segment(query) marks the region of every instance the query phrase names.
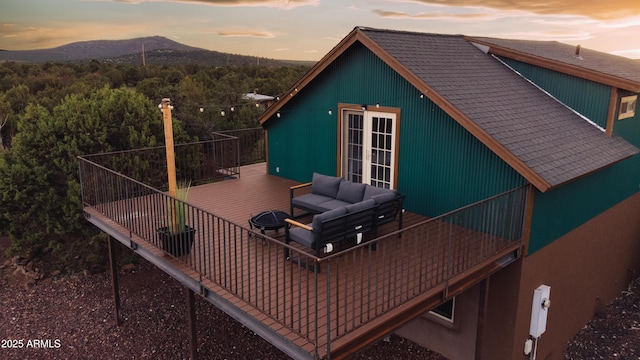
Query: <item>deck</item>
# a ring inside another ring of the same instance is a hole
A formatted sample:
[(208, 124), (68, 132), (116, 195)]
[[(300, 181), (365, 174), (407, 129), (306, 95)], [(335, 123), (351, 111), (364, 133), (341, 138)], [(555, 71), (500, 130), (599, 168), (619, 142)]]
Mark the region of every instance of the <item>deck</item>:
[[(398, 232), (397, 221), (384, 226), (379, 237), (318, 259), (297, 246), (283, 244), (284, 231), (267, 231), (265, 235), (249, 229), (248, 218), (264, 210), (277, 209), (289, 212), (289, 188), (297, 182), (266, 174), (265, 162), (241, 167), (239, 177), (192, 187), (187, 200), (190, 226), (196, 229), (194, 242), (188, 255), (174, 257), (164, 252), (155, 231), (166, 223), (167, 195), (126, 179), (122, 179), (104, 169), (82, 169), (84, 208), (87, 219), (100, 229), (129, 247), (294, 358), (344, 358), (385, 336), (407, 322), (468, 288), (517, 258), (521, 247), (521, 221), (517, 218), (494, 216), (500, 212), (524, 212), (524, 189), (432, 220), (406, 211), (403, 229)], [(310, 271), (299, 263), (320, 265), (321, 272)], [(300, 263), (285, 259), (286, 248)]]

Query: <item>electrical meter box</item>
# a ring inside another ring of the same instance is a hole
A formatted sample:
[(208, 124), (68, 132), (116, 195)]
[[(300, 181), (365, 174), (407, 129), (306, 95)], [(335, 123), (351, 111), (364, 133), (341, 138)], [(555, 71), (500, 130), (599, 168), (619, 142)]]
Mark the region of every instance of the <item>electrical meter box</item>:
[(539, 337), (545, 332), (548, 312), (550, 305), (550, 287), (546, 285), (541, 285), (534, 291), (530, 329), (530, 335), (535, 338)]

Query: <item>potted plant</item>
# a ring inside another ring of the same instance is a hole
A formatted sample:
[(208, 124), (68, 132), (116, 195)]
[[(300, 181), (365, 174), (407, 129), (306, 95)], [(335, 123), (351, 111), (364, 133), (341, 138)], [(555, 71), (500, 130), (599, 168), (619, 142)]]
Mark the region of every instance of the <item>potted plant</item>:
[(157, 229), (157, 232), (161, 241), (163, 250), (176, 257), (189, 254), (194, 239), (195, 229), (187, 225), (188, 215), (186, 202), (190, 187), (190, 182), (179, 186), (176, 192), (176, 198), (167, 198), (167, 220), (168, 226)]

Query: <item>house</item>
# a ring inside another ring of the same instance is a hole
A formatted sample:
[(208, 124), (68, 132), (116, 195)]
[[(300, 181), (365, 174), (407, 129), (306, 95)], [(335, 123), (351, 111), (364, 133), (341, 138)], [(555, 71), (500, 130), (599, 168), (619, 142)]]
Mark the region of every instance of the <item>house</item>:
[[(640, 115), (635, 111), (640, 85), (640, 62), (557, 42), (526, 41), (395, 31), (357, 27), (261, 115), (260, 121), (266, 131), (268, 173), (300, 182), (310, 181), (313, 171), (395, 189), (406, 195), (405, 210), (431, 218), (524, 186), (528, 188), (521, 249), (514, 261), (474, 282), (454, 297), (444, 295), (444, 304), (403, 324), (395, 332), (453, 359), (525, 359), (525, 341), (530, 340), (539, 358), (561, 358), (567, 342), (605, 305), (620, 293), (638, 273), (640, 266)], [(551, 305), (546, 311), (546, 331), (534, 330), (532, 313), (538, 313), (533, 296), (541, 285), (549, 286)]]
[(254, 92), (242, 94), (242, 99), (245, 100), (250, 101), (256, 104), (256, 106), (264, 110), (268, 107), (272, 105), (276, 97), (257, 93), (255, 90)]

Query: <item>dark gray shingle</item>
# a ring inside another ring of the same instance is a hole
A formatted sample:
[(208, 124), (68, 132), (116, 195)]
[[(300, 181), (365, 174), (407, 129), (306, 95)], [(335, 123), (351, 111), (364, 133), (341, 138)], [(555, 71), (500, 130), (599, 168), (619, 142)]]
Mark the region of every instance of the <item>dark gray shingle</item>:
[(581, 48), (579, 57), (575, 57), (576, 47), (555, 41), (541, 41), (519, 40), (502, 39), (479, 37), (474, 38), (494, 45), (558, 62), (591, 70), (607, 75), (640, 82), (640, 61), (623, 57), (613, 55), (585, 48)]
[(456, 108), (553, 187), (602, 168), (639, 152), (637, 148), (620, 137), (610, 137), (559, 102), (540, 90), (504, 65), (492, 56), (484, 53), (459, 35), (442, 35), (371, 29), (361, 29), (363, 33)]

